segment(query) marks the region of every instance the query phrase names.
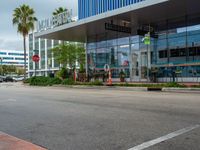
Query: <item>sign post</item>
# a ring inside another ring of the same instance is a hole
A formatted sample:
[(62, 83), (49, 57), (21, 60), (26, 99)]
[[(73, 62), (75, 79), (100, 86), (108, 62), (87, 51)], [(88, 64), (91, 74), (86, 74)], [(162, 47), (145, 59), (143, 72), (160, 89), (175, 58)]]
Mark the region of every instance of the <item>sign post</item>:
[(36, 54), (32, 56), (32, 61), (35, 62), (35, 77), (36, 75), (36, 63), (38, 63), (40, 59), (40, 57)]

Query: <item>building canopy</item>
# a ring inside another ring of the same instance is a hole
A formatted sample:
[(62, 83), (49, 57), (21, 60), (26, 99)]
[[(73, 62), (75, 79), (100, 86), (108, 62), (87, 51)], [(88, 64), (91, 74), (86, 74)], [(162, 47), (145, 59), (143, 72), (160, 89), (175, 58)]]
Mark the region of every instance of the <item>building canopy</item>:
[[(70, 41), (83, 42), (87, 42), (87, 37), (101, 34), (106, 32), (105, 23), (111, 23), (119, 25), (121, 21), (125, 23), (127, 22), (131, 28), (131, 32), (133, 35), (136, 34), (137, 29), (142, 25), (149, 25), (153, 26), (163, 21), (166, 21), (173, 18), (183, 17), (187, 17), (189, 15), (199, 15), (199, 17), (196, 17), (194, 21), (190, 21), (195, 23), (200, 21), (200, 0), (147, 0), (142, 2), (121, 8), (94, 16), (79, 20), (78, 21), (66, 24), (50, 29), (36, 33), (36, 37), (43, 38), (61, 40)], [(181, 26), (181, 21), (176, 23)]]

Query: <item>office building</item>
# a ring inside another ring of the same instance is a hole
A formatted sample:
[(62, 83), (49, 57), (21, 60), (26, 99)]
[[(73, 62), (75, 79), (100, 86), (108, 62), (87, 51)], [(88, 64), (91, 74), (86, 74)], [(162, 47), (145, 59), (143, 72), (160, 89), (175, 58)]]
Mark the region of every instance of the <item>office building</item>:
[[(24, 66), (24, 51), (22, 50), (10, 50), (0, 49), (0, 65), (14, 65), (14, 66), (23, 68)], [(27, 56), (27, 64), (28, 62), (28, 54)]]
[[(74, 41), (86, 43), (87, 57), (87, 67), (86, 69), (88, 74), (93, 71), (100, 72), (104, 70), (105, 63), (109, 65), (112, 71), (112, 76), (114, 80), (119, 81), (119, 75), (122, 70), (126, 73), (126, 80), (135, 82), (142, 81), (156, 80), (162, 82), (166, 82), (173, 81), (175, 77), (177, 82), (199, 82), (200, 72), (200, 0), (78, 0), (78, 21), (54, 27), (50, 29), (36, 33), (36, 37), (43, 38), (70, 41)], [(144, 39), (150, 35), (150, 41), (146, 44)]]
[[(35, 38), (34, 33), (30, 34), (29, 35), (29, 51), (28, 74), (29, 77), (34, 76), (36, 72), (36, 76), (48, 76), (48, 73), (54, 73), (59, 70), (60, 64), (56, 63), (56, 62), (54, 59), (51, 49), (61, 43), (61, 41), (55, 40), (43, 39), (39, 38)], [(33, 62), (32, 58), (35, 54), (39, 55), (40, 59), (41, 60), (37, 63)]]

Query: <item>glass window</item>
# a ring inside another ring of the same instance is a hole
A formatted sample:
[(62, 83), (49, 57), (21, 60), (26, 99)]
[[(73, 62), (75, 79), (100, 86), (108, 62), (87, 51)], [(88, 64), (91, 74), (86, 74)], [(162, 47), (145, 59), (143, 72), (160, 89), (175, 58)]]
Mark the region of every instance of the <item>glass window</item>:
[(96, 59), (97, 63), (96, 67), (99, 68), (103, 68), (105, 64), (110, 64), (109, 59), (110, 61), (109, 57), (110, 59), (110, 51), (109, 53), (108, 49), (104, 48), (100, 48), (96, 50)]
[(124, 37), (126, 38), (121, 38), (117, 39), (118, 45), (122, 45), (129, 44), (129, 37)]
[(129, 45), (121, 45), (119, 46), (118, 47), (118, 64), (119, 66), (128, 67), (129, 65)]
[(94, 43), (88, 43), (87, 45), (87, 49), (95, 49), (96, 47), (96, 43), (92, 42)]
[(111, 39), (113, 40), (109, 40), (108, 39), (107, 44), (108, 47), (112, 46), (116, 46), (117, 44), (117, 40), (115, 39)]

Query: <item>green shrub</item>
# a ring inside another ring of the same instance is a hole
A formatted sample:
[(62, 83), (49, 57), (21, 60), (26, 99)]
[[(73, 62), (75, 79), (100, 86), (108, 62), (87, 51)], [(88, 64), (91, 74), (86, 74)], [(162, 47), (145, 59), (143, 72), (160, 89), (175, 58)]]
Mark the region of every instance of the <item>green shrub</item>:
[(55, 77), (56, 78), (50, 78), (49, 81), (50, 84), (53, 85), (61, 84), (62, 82), (63, 81), (59, 78)]
[(69, 77), (69, 74), (67, 69), (66, 68), (62, 68), (62, 69), (56, 72), (56, 77), (58, 78), (65, 79)]
[(66, 79), (62, 81), (62, 84), (65, 85), (74, 85), (75, 83), (73, 79), (71, 78), (67, 79)]
[(30, 83), (31, 78), (27, 78), (29, 79), (23, 80), (23, 83)]
[(30, 78), (30, 85), (37, 86), (45, 86), (52, 85), (50, 82), (50, 78), (49, 77), (45, 77), (41, 76), (42, 77), (34, 77)]

